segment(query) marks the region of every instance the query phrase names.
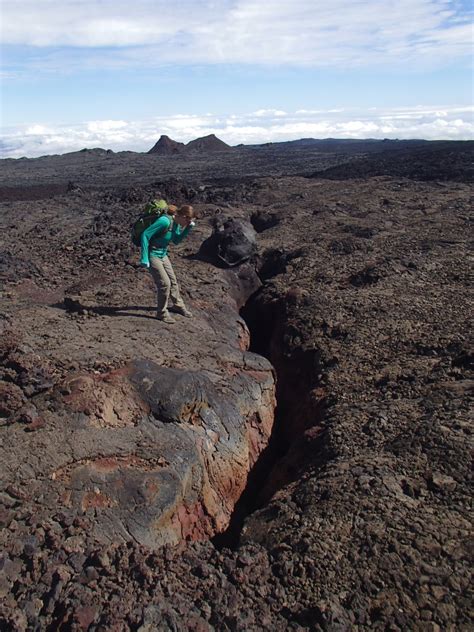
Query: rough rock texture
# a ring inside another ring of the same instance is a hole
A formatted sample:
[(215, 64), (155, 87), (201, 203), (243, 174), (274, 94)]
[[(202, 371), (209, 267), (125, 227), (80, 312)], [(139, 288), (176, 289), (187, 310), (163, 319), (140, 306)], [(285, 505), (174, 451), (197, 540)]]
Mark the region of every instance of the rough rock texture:
[[(234, 158), (235, 180), (167, 181), (126, 188), (85, 186), (38, 200), (37, 191), (46, 161), (28, 161), (29, 171), (10, 180), (1, 218), (5, 261), (15, 261), (5, 274), (1, 300), (2, 483), (0, 495), (3, 552), (0, 565), (1, 627), (18, 630), (367, 630), (466, 631), (472, 628), (469, 539), (472, 528), (469, 495), (473, 350), (469, 326), (469, 231), (472, 221), (472, 187), (461, 178), (433, 182), (389, 175), (342, 181), (293, 176), (240, 178), (238, 152)], [(153, 287), (128, 244), (128, 227), (142, 200), (159, 192), (178, 202), (192, 201), (200, 217), (195, 232), (172, 255), (185, 298), (195, 317), (167, 327), (153, 319)], [(257, 252), (253, 262), (223, 270), (195, 256), (218, 216), (251, 221), (257, 231)], [(320, 170), (326, 159), (301, 148), (308, 174)], [(59, 174), (45, 172), (51, 186), (65, 186), (70, 156)], [(273, 370), (277, 377), (277, 407), (273, 435), (265, 448), (273, 413)], [(424, 154), (434, 171), (443, 169), (442, 153)], [(204, 539), (230, 521), (229, 531), (209, 542)], [(288, 172), (294, 173), (295, 148), (288, 152)], [(248, 476), (248, 486), (229, 516)], [(100, 163), (104, 155), (82, 157)], [(20, 200), (33, 190), (28, 206)]]
[[(382, 152), (388, 145), (381, 142), (358, 143), (356, 153), (352, 144), (331, 143), (322, 151), (319, 144), (302, 148), (294, 145), (277, 144), (266, 146), (232, 148), (232, 151), (213, 151), (193, 152), (189, 160), (180, 155), (143, 154), (134, 152), (113, 152), (109, 150), (84, 150), (60, 156), (54, 155), (31, 160), (24, 158), (3, 160), (0, 187), (1, 200), (40, 200), (68, 193), (73, 194), (88, 191), (92, 188), (116, 187), (116, 195), (120, 193), (130, 196), (130, 188), (137, 195), (142, 196), (145, 188), (154, 190), (166, 197), (162, 187), (174, 189), (174, 195), (180, 194), (179, 201), (194, 201), (197, 194), (202, 202), (215, 203), (216, 179), (220, 179), (220, 204), (240, 201), (249, 202), (252, 194), (247, 185), (258, 185), (252, 179), (256, 176), (309, 175), (318, 170), (350, 162), (356, 157), (364, 156), (366, 152)], [(213, 180), (213, 187), (207, 187), (198, 179)], [(411, 146), (410, 142), (399, 141), (395, 147)], [(428, 144), (436, 149), (440, 143), (435, 142)], [(239, 192), (238, 181), (243, 184)], [(440, 160), (433, 167), (439, 166)], [(145, 203), (149, 198), (145, 195)]]
[(210, 135), (192, 140), (186, 144), (179, 142), (173, 140), (166, 135), (162, 135), (152, 148), (149, 150), (148, 154), (167, 155), (189, 153), (202, 153), (226, 151), (232, 150), (233, 148), (215, 136), (215, 133)]
[(233, 267), (241, 264), (249, 260), (256, 254), (257, 250), (256, 233), (251, 223), (237, 218), (227, 218), (224, 220), (218, 217), (214, 224), (213, 232), (210, 237), (203, 242), (200, 249), (200, 254), (207, 258), (212, 262), (223, 267)]
[[(336, 166), (325, 171), (323, 177), (337, 180), (360, 177), (370, 177), (386, 175), (414, 178), (431, 181), (474, 181), (474, 167), (471, 160), (472, 146), (471, 141), (460, 141), (454, 142), (440, 141), (434, 144), (422, 143), (418, 147), (403, 143), (393, 146), (391, 151), (363, 156), (349, 164)], [(322, 172), (315, 172), (314, 177), (320, 177)]]
[[(99, 305), (91, 299), (91, 286), (97, 291), (105, 285), (98, 274), (73, 284), (74, 297), (66, 296), (63, 303), (39, 306), (36, 299), (39, 287), (32, 294), (21, 284), (12, 290), (13, 304), (4, 314), (7, 324), (2, 330), (10, 335), (19, 329), (19, 308), (21, 313), (23, 347), (18, 347), (5, 336), (4, 379), (0, 384), (4, 400), (0, 411), (7, 425), (2, 447), (2, 487), (14, 484), (26, 489), (24, 497), (48, 510), (67, 510), (69, 515), (92, 512), (96, 514), (92, 533), (98, 541), (132, 540), (149, 546), (213, 536), (226, 528), (235, 504), (246, 486), (247, 474), (268, 442), (274, 420), (275, 388), (272, 367), (266, 359), (247, 351), (249, 334), (230, 297), (224, 298), (225, 280), (207, 296), (221, 302), (220, 316), (216, 310), (210, 325), (208, 304), (197, 297), (192, 307), (204, 313), (188, 324), (181, 319), (172, 332), (153, 318), (145, 305), (135, 314), (123, 306), (125, 326), (117, 340), (109, 320), (121, 318), (122, 309)], [(45, 359), (28, 351), (42, 329), (41, 354), (48, 355), (47, 372)], [(131, 268), (136, 281), (147, 282), (150, 304), (154, 297), (147, 274)], [(34, 455), (38, 442), (48, 449), (18, 468), (24, 454)], [(24, 437), (25, 427), (41, 432)], [(41, 501), (35, 495), (40, 480)], [(137, 309), (130, 300), (128, 309)], [(77, 332), (88, 330), (84, 337)]]
[(184, 151), (185, 147), (184, 143), (178, 142), (173, 140), (166, 135), (162, 135), (152, 148), (147, 152), (150, 154), (171, 155), (169, 154), (181, 153)]
[(229, 151), (233, 149), (226, 143), (220, 139), (215, 136), (215, 134), (210, 134), (204, 137), (198, 138), (187, 143), (186, 148), (187, 151), (198, 152), (204, 152)]

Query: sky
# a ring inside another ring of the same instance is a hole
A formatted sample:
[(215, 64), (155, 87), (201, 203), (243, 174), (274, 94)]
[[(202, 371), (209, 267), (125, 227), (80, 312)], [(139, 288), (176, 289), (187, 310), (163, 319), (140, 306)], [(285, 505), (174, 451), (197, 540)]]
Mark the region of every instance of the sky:
[(472, 1), (463, 0), (133, 0), (0, 0), (1, 45), (0, 158), (34, 157), (96, 147), (115, 150), (148, 151), (163, 133), (182, 143), (213, 133), (230, 145), (272, 142), (302, 138), (414, 138), (463, 140), (474, 138)]

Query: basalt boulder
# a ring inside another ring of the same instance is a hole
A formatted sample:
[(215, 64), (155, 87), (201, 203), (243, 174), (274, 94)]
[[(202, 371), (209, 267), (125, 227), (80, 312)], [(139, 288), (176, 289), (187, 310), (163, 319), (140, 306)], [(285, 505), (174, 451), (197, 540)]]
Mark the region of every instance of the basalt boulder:
[[(132, 540), (153, 548), (168, 543), (209, 538), (227, 528), (234, 507), (245, 487), (249, 472), (268, 443), (273, 424), (275, 404), (275, 386), (272, 368), (268, 361), (249, 352), (222, 350), (221, 354), (234, 368), (221, 384), (215, 384), (205, 372), (165, 367), (150, 360), (136, 360), (119, 369), (100, 374), (81, 371), (58, 383), (45, 400), (38, 400), (31, 419), (10, 417), (11, 429), (5, 437), (2, 485), (17, 485), (25, 476), (31, 481), (21, 493), (25, 503), (36, 503), (36, 512), (63, 512), (72, 522), (77, 515), (95, 516), (89, 534), (102, 543)], [(34, 452), (38, 440), (47, 442), (48, 450), (39, 458), (33, 457), (24, 473), (15, 466), (16, 444)], [(25, 403), (19, 388), (8, 393), (8, 401), (0, 413), (2, 417), (14, 414)], [(41, 428), (41, 437), (26, 438), (23, 431)]]
[(257, 244), (256, 231), (250, 222), (237, 218), (229, 218), (225, 219), (217, 219), (214, 226), (211, 236), (201, 245), (200, 254), (210, 259), (222, 267), (233, 267), (243, 263), (255, 256), (257, 249)]

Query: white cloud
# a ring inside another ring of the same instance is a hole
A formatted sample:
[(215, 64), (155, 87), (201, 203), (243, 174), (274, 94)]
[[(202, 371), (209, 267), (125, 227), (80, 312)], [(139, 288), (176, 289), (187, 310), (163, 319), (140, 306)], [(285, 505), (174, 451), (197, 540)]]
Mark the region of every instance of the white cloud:
[(308, 137), (321, 138), (414, 138), (459, 140), (474, 138), (474, 107), (419, 106), (411, 108), (372, 109), (368, 110), (347, 109), (319, 111), (302, 110), (279, 117), (274, 114), (278, 110), (268, 109), (267, 114), (256, 117), (254, 111), (246, 115), (230, 113), (224, 116), (181, 114), (141, 121), (106, 120), (85, 122), (81, 124), (47, 127), (39, 124), (5, 130), (0, 155), (4, 157), (36, 156), (80, 150), (86, 147), (100, 147), (116, 151), (129, 150), (147, 152), (163, 133), (178, 141), (185, 142), (213, 133), (230, 145), (274, 142)]
[(101, 121), (92, 121), (87, 123), (87, 130), (94, 133), (106, 135), (117, 130), (122, 129), (127, 127), (127, 122), (120, 120), (103, 120)]
[(253, 111), (253, 116), (258, 117), (283, 117), (287, 115), (286, 111), (281, 110), (271, 109), (261, 109), (254, 112)]
[(36, 124), (28, 127), (25, 129), (24, 134), (28, 136), (47, 136), (51, 133), (53, 133), (51, 129), (50, 131), (46, 126)]
[[(29, 64), (54, 66), (80, 57), (83, 64), (110, 67), (129, 65), (153, 66), (168, 63), (199, 63), (212, 64), (227, 63), (295, 65), (344, 68), (370, 64), (418, 62), (439, 64), (471, 54), (472, 30), (468, 14), (456, 10), (457, 4), (446, 0), (334, 0), (330, 3), (322, 0), (276, 0), (265, 2), (258, 0), (182, 0), (176, 3), (165, 0), (136, 0), (132, 3), (121, 0), (2, 0), (3, 44), (24, 45), (45, 49), (43, 54), (38, 50)], [(49, 47), (71, 47), (69, 58), (55, 52), (49, 53)]]
[(175, 133), (186, 134), (186, 130), (191, 129), (198, 129), (208, 126), (210, 120), (215, 120), (213, 115), (204, 116), (190, 115), (176, 115), (166, 118), (166, 125), (169, 130)]
[(309, 110), (307, 109), (301, 109), (296, 111), (295, 114), (300, 115), (315, 115), (331, 113), (339, 113), (344, 112), (344, 108), (335, 108), (327, 110), (318, 109), (314, 110), (314, 109)]

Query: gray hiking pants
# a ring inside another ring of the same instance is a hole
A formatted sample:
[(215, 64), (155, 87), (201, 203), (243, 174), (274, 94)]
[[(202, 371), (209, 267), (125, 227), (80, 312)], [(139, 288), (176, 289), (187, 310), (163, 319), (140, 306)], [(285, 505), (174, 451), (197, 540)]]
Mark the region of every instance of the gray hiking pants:
[(162, 317), (167, 313), (168, 307), (168, 301), (170, 296), (175, 306), (183, 308), (185, 307), (184, 303), (181, 297), (179, 287), (177, 281), (171, 262), (167, 255), (163, 258), (152, 256), (150, 259), (150, 271), (154, 280), (157, 290), (157, 316)]

